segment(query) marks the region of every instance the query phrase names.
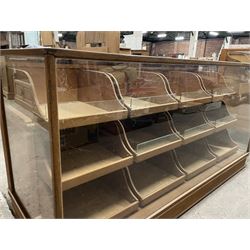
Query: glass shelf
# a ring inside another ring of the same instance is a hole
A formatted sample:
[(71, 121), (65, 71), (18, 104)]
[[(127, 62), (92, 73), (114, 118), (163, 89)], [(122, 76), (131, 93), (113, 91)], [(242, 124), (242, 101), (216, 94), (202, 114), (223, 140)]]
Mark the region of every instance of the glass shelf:
[(157, 198), (183, 183), (185, 180), (185, 175), (177, 166), (172, 155), (172, 152), (167, 152), (157, 156), (149, 159), (143, 162), (138, 163), (133, 165), (129, 167), (129, 175), (133, 185), (140, 201), (140, 206), (144, 206), (152, 201)]
[(97, 218), (101, 219), (110, 218), (122, 218), (134, 212), (138, 209), (138, 201), (131, 191), (127, 184), (124, 174), (123, 170), (119, 170), (117, 171), (99, 178), (67, 191), (63, 192), (64, 208), (64, 218)]

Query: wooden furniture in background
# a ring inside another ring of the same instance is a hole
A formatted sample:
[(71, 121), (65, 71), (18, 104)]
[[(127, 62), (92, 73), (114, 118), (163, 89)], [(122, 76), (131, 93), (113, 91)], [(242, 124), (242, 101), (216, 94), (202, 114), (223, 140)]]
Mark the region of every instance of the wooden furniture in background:
[(76, 42), (76, 48), (80, 50), (90, 51), (101, 52), (115, 53), (119, 53), (120, 41), (120, 32), (116, 31), (79, 31), (78, 33), (77, 31)]

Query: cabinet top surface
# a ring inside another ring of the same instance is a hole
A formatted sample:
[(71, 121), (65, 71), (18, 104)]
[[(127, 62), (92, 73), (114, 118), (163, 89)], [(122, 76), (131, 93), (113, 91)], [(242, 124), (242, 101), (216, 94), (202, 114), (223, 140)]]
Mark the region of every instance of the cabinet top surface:
[(0, 56), (39, 56), (52, 55), (58, 58), (85, 59), (95, 60), (120, 61), (136, 62), (149, 63), (157, 63), (180, 64), (186, 64), (207, 65), (211, 65), (232, 66), (250, 66), (250, 64), (248, 63), (231, 62), (219, 61), (197, 60), (193, 59), (179, 59), (156, 56), (127, 55), (119, 54), (98, 52), (92, 52), (77, 50), (66, 49), (46, 48), (34, 48), (30, 49), (4, 49), (0, 50)]

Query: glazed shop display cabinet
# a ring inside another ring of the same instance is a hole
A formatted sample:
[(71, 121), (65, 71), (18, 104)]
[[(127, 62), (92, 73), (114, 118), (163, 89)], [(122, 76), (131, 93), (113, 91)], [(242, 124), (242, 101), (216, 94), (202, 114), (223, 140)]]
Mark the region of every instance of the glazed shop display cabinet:
[(150, 57), (87, 52), (72, 50), (41, 48), (37, 49), (1, 50), (1, 127), (9, 186), (10, 206), (16, 217), (23, 218), (176, 218), (244, 167), (248, 155), (250, 131), (250, 110), (249, 97), (239, 102), (236, 98), (240, 84), (249, 84), (249, 64), (230, 62), (220, 62), (170, 59), (161, 57)]

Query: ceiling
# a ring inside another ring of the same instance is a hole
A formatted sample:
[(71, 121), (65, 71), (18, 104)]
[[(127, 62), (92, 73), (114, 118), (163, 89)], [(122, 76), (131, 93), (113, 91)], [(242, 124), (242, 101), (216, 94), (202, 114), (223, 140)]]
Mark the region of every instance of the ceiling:
[[(189, 40), (190, 38), (191, 31), (146, 31), (143, 35), (143, 41), (148, 42), (153, 42), (170, 41), (174, 41), (177, 36), (183, 36), (185, 40)], [(218, 34), (217, 36), (213, 36), (209, 31), (199, 31), (199, 36), (198, 34), (199, 39), (203, 39), (218, 38), (224, 38), (228, 36), (231, 36), (236, 39), (239, 37), (250, 37), (250, 31), (240, 31), (236, 32), (236, 31), (231, 32), (223, 31), (215, 31), (219, 33)], [(61, 40), (65, 40), (71, 42), (75, 42), (76, 40), (76, 31), (69, 31), (71, 32), (62, 31), (63, 36), (59, 39)], [(133, 31), (121, 31), (121, 40), (123, 39), (125, 34), (126, 35), (133, 34)], [(162, 33), (166, 34), (166, 37), (159, 38), (157, 34), (161, 34)]]
[[(147, 31), (147, 32), (143, 34), (143, 40), (146, 41), (151, 42), (170, 41), (174, 41), (177, 36), (183, 36), (184, 38), (184, 40), (189, 40), (190, 38), (191, 31), (184, 31), (186, 32), (180, 31)], [(230, 33), (232, 32), (222, 31), (215, 31), (219, 34), (216, 36), (212, 35), (209, 31), (199, 31), (198, 37), (201, 39), (220, 38), (224, 38), (230, 36), (234, 37), (232, 38), (245, 37), (250, 37), (250, 32), (248, 31), (236, 32)], [(162, 38), (160, 38), (159, 39), (158, 34), (166, 33), (166, 37)]]

